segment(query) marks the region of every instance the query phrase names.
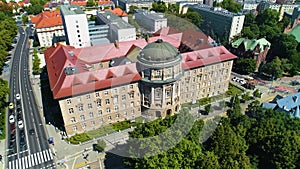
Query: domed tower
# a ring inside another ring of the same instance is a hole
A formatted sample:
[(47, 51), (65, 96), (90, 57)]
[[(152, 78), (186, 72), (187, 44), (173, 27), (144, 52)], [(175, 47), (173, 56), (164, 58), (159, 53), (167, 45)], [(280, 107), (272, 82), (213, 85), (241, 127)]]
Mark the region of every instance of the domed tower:
[(182, 57), (177, 49), (170, 44), (160, 39), (145, 46), (143, 50), (139, 54), (137, 57), (137, 69), (140, 73), (142, 77), (140, 85), (141, 95), (141, 103), (143, 112), (148, 118), (165, 117), (167, 114), (172, 115), (179, 109), (180, 105), (180, 84), (179, 82), (180, 78), (183, 74), (181, 63)]

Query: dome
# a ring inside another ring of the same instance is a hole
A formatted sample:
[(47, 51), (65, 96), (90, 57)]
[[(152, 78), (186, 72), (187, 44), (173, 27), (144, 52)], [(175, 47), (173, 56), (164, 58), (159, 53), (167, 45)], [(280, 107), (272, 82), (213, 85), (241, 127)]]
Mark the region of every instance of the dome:
[(142, 60), (140, 59), (150, 62), (163, 62), (176, 60), (178, 57), (179, 53), (177, 49), (167, 42), (163, 42), (163, 40), (162, 39), (158, 39), (158, 40), (145, 46), (140, 53), (138, 57), (139, 60)]

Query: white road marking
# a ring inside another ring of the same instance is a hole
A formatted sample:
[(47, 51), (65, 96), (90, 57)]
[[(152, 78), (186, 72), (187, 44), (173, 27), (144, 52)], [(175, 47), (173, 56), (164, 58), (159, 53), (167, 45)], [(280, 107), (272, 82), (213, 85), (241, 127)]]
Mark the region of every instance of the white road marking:
[(41, 160), (39, 154), (40, 153), (36, 153), (38, 158), (38, 164), (42, 163), (41, 162)]
[(12, 168), (11, 164), (12, 166), (12, 161), (9, 161), (9, 165), (8, 168), (11, 169)]
[(24, 168), (25, 164), (25, 160), (24, 162), (25, 158), (23, 156), (22, 158), (22, 168)]
[(31, 165), (31, 159), (32, 161), (31, 156), (30, 154), (28, 157), (28, 166), (30, 169)]
[(50, 156), (51, 161), (53, 158), (53, 157), (52, 153), (50, 149), (48, 149)]
[[(38, 163), (36, 155), (36, 154), (35, 152), (34, 157), (35, 165), (39, 164)], [(33, 166), (34, 166), (34, 165), (33, 164)]]
[(43, 153), (42, 152), (38, 152), (40, 155), (41, 159), (41, 163), (44, 163)]
[(44, 150), (43, 153), (44, 159), (45, 157), (45, 162), (48, 161), (48, 153), (46, 156), (46, 150)]

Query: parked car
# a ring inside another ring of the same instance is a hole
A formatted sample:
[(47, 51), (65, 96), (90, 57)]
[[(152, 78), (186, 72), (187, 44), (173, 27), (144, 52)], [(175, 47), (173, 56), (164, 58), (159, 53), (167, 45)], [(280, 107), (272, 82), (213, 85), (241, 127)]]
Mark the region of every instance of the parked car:
[(13, 109), (14, 108), (14, 104), (11, 102), (9, 105), (9, 109)]
[(17, 101), (21, 100), (21, 97), (19, 93), (16, 94), (16, 99)]
[(11, 123), (15, 123), (15, 119), (13, 115), (10, 115), (9, 118), (9, 122)]
[(15, 125), (16, 124), (12, 123), (10, 125), (10, 130), (11, 134), (13, 132), (15, 132)]
[(30, 129), (29, 132), (30, 135), (35, 135), (35, 130), (34, 129)]
[(19, 129), (23, 129), (24, 127), (23, 122), (24, 121), (20, 120), (19, 119), (18, 124)]

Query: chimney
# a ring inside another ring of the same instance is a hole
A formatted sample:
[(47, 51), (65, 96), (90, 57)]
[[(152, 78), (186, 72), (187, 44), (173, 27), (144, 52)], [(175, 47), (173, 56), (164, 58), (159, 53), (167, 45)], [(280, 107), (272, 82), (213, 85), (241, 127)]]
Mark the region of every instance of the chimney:
[(117, 39), (115, 42), (115, 46), (118, 50), (119, 48), (119, 41)]

